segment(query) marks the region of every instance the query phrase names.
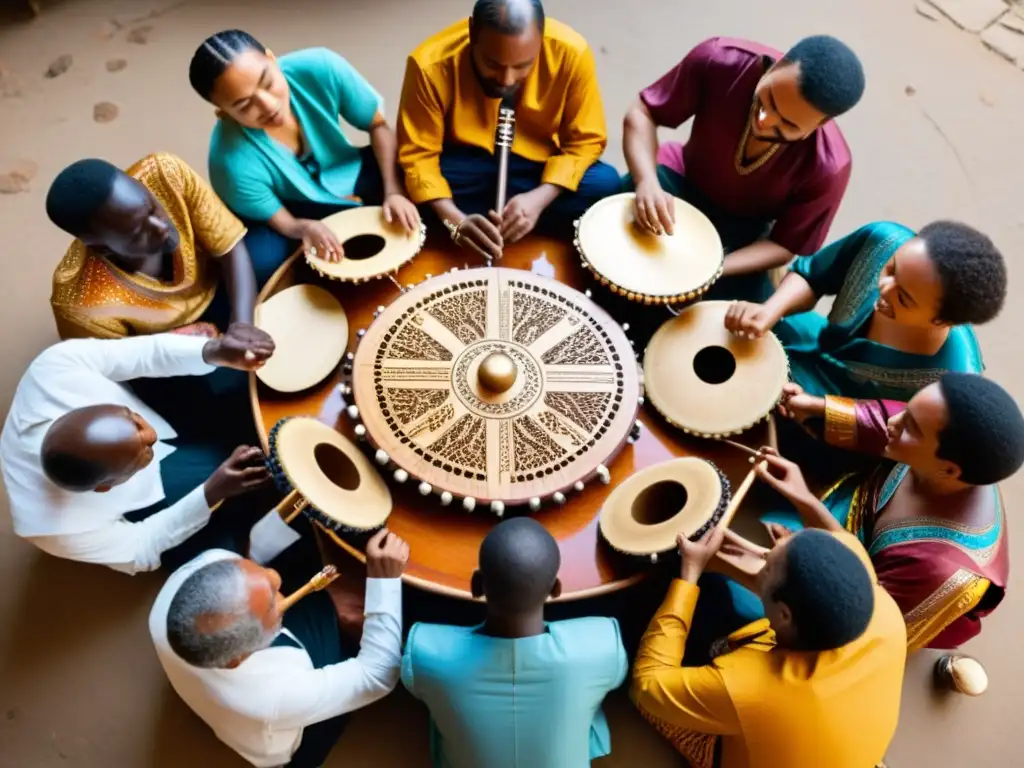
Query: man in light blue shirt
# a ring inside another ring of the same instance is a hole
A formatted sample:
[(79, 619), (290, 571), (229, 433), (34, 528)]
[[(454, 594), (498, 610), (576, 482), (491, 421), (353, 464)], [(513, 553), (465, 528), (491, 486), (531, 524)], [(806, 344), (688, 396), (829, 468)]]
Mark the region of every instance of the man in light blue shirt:
[(435, 768), (587, 768), (594, 759), (610, 753), (610, 733), (601, 705), (607, 693), (621, 685), (629, 668), (616, 620), (598, 616), (550, 623), (544, 621), (544, 602), (561, 594), (559, 548), (549, 533), (533, 519), (521, 518), (506, 521), (493, 528), (481, 545), (478, 570), (472, 576), (472, 593), (486, 600), (486, 621), (473, 628), (416, 623), (411, 629), (402, 662), (402, 681), (406, 688), (430, 709), (432, 758)]

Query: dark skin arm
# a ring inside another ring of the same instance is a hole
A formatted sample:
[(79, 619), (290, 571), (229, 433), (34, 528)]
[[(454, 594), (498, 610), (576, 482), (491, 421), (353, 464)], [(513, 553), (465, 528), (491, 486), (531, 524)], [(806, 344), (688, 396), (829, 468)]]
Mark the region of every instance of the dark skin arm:
[(245, 323), (251, 325), (254, 321), (254, 310), (257, 291), (256, 281), (249, 253), (243, 241), (239, 242), (221, 258), (223, 276), (231, 303), (232, 309), (231, 322), (236, 323)]
[(412, 233), (419, 225), (420, 221), (417, 209), (405, 196), (404, 186), (399, 178), (397, 160), (397, 139), (394, 131), (387, 123), (383, 115), (378, 113), (373, 120), (369, 132), (370, 143), (381, 174), (384, 196), (384, 217), (390, 223), (394, 222)]

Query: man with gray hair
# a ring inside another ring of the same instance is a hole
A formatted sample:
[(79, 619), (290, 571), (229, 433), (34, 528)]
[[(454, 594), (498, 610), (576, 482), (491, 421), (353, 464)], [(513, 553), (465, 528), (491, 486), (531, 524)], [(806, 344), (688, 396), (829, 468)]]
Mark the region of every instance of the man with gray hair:
[(281, 589), (291, 592), (310, 578), (319, 559), (311, 539), (303, 538), (274, 561), (281, 573), (225, 550), (208, 550), (172, 574), (158, 596), (150, 615), (149, 626), (159, 659), (174, 689), (223, 742), (256, 767), (316, 768), (322, 765), (345, 726), (346, 714), (382, 698), (398, 684), (401, 656), (401, 578), (409, 553), (406, 542), (384, 529), (368, 541), (366, 563), (365, 620), (359, 649), (349, 648), (339, 629), (339, 616), (327, 591), (309, 594), (283, 614)]

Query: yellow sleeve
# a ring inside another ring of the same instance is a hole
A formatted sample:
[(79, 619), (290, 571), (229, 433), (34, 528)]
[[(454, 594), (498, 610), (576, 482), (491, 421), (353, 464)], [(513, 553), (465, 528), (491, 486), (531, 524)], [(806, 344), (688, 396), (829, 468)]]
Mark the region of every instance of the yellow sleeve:
[(188, 209), (197, 245), (213, 257), (221, 257), (233, 249), (242, 239), (246, 233), (246, 229), (242, 223), (227, 207), (208, 183), (183, 161), (177, 159), (184, 186), (183, 195)]
[(110, 317), (99, 320), (92, 320), (73, 310), (57, 305), (52, 305), (55, 322), (58, 335), (61, 340), (94, 338), (101, 339), (116, 339), (133, 335), (126, 323), (119, 319)]
[(587, 169), (600, 158), (607, 144), (607, 134), (602, 101), (592, 51), (587, 47), (576, 63), (575, 71), (568, 89), (566, 103), (559, 130), (561, 153), (550, 157), (546, 162), (541, 182), (553, 184), (571, 191), (576, 191)]
[(650, 718), (664, 722), (673, 727), (720, 735), (734, 735), (740, 732), (738, 717), (719, 670), (713, 666), (681, 667), (682, 659), (699, 592), (695, 585), (677, 579), (673, 581), (666, 597), (644, 635), (634, 666), (630, 696), (638, 708)]
[(443, 96), (414, 58), (409, 56), (400, 101), (397, 128), (399, 163), (405, 175), (405, 186), (410, 199), (417, 204), (451, 197), (453, 192), (441, 173), (440, 159), (445, 133), (445, 114)]

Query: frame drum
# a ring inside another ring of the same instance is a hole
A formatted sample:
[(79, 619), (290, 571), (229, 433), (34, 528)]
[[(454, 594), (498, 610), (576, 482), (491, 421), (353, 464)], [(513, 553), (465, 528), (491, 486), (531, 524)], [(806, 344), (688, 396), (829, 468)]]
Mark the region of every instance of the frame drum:
[(345, 256), (338, 262), (330, 262), (318, 256), (306, 255), (307, 261), (314, 270), (325, 277), (341, 281), (359, 283), (395, 272), (419, 253), (426, 239), (426, 226), (422, 222), (418, 232), (408, 233), (398, 225), (388, 224), (383, 217), (383, 208), (379, 206), (360, 206), (336, 213), (323, 219), (323, 223), (332, 230), (345, 249)]
[(694, 457), (682, 457), (656, 464), (630, 476), (616, 487), (605, 501), (599, 516), (599, 528), (604, 540), (616, 551), (628, 555), (649, 557), (653, 562), (658, 555), (672, 551), (676, 546), (676, 536), (683, 534), (693, 541), (698, 540), (720, 520), (729, 502), (730, 492), (728, 480), (710, 461)]
[(269, 434), (269, 453), (268, 468), (278, 489), (284, 493), (298, 492), (306, 502), (303, 511), (314, 520), (327, 528), (354, 533), (367, 533), (382, 528), (391, 512), (392, 501), (389, 489), (364, 455), (356, 446), (331, 427), (315, 419), (307, 417), (295, 417), (280, 420)]
[(782, 344), (773, 333), (768, 332), (760, 339), (745, 339), (730, 333), (724, 325), (730, 301), (706, 301), (686, 308), (659, 328), (651, 338), (644, 356), (645, 389), (648, 399), (667, 421), (686, 432), (700, 436), (719, 438), (744, 432), (768, 416), (780, 400), (789, 375), (788, 359)]
[(645, 304), (675, 304), (693, 300), (703, 295), (720, 276), (723, 268), (724, 252), (719, 234), (709, 219), (695, 207), (678, 198), (673, 198), (675, 205), (675, 234), (652, 235), (640, 229), (635, 223), (634, 209), (635, 193), (621, 193), (596, 202), (576, 223), (576, 237), (574, 241), (583, 263), (601, 283), (616, 293)]

